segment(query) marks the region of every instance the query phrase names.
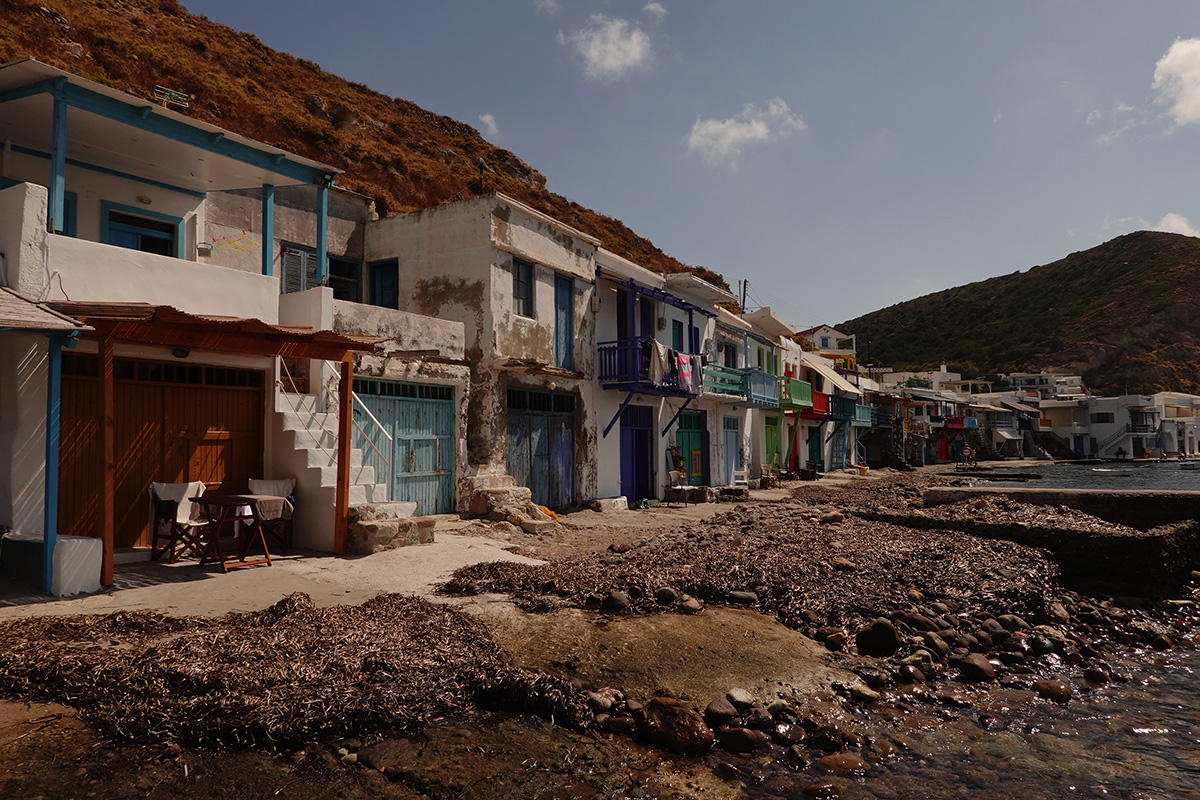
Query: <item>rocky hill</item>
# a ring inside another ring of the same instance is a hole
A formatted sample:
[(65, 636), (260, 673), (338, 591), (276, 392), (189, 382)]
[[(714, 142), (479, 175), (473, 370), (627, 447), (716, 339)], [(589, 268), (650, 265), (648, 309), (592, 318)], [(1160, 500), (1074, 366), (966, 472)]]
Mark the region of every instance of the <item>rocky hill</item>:
[(602, 240), (606, 248), (658, 272), (691, 271), (728, 289), (723, 277), (705, 268), (680, 263), (618, 221), (546, 190), (546, 178), (516, 154), (486, 142), (473, 127), (325, 72), (315, 63), (270, 49), (255, 37), (188, 12), (175, 0), (0, 0), (0, 63), (28, 56), (142, 98), (150, 98), (156, 84), (193, 96), (187, 114), (235, 132), (344, 169), (338, 184), (375, 198), (381, 215), (427, 207), (497, 189)]
[(943, 362), (971, 377), (995, 372), (1053, 370), (1082, 375), (1090, 389), (1108, 394), (1176, 390), (1200, 394), (1200, 239), (1177, 234), (1144, 231), (1129, 234), (1049, 264), (932, 294), (892, 306), (843, 323), (838, 329), (857, 334), (861, 354), (865, 342), (870, 361), (900, 369), (927, 369)]

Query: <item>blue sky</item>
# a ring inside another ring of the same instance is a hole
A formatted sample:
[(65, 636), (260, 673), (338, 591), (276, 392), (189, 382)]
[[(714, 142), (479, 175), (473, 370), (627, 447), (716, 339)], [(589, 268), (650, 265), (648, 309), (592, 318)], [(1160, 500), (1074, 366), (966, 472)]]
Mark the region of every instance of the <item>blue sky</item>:
[(595, 0), (425, 0), (319, 0), (182, 0), (189, 11), (259, 36), (267, 45), (316, 62), (329, 71), (475, 126), (492, 143), (513, 151), (547, 176), (550, 190), (624, 222), (676, 258), (749, 282), (748, 306), (770, 305), (799, 328), (842, 321), (923, 294), (1044, 264), (1138, 229), (1200, 233), (1200, 3), (1149, 0), (845, 1)]

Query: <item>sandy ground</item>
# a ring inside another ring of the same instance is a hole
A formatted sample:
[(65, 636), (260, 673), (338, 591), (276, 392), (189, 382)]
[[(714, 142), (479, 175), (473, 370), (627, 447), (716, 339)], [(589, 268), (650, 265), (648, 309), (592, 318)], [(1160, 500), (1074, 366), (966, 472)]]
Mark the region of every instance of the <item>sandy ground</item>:
[[(340, 557), (319, 553), (300, 553), (274, 557), (272, 565), (240, 568), (223, 575), (217, 567), (198, 568), (190, 559), (173, 565), (145, 562), (116, 566), (114, 586), (96, 594), (57, 599), (0, 584), (0, 619), (55, 614), (102, 613), (142, 609), (182, 615), (219, 616), (230, 612), (261, 609), (294, 592), (307, 592), (317, 606), (360, 603), (380, 593), (415, 594), (439, 601), (432, 590), (457, 569), (470, 564), (500, 560), (532, 562), (538, 559), (606, 549), (610, 544), (627, 542), (728, 511), (730, 504), (703, 504), (630, 511), (595, 512), (586, 510), (564, 515), (561, 523), (545, 534), (531, 535), (512, 528), (447, 515), (439, 518), (433, 543), (400, 548), (364, 557)], [(781, 501), (787, 497), (787, 490), (754, 491), (755, 501)]]

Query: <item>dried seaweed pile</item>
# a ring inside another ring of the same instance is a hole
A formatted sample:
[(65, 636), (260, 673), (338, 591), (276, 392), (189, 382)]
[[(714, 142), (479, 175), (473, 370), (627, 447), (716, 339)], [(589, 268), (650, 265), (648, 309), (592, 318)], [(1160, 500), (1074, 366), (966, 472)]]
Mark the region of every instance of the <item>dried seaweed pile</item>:
[(998, 496), (993, 498), (982, 498), (907, 512), (919, 516), (933, 519), (965, 521), (990, 525), (1019, 525), (1050, 530), (1063, 530), (1077, 532), (1108, 533), (1134, 537), (1143, 535), (1142, 531), (1098, 518), (1081, 511), (1063, 506), (1051, 507), (1022, 503), (1004, 496)]
[(808, 509), (765, 505), (741, 506), (702, 525), (654, 537), (621, 554), (594, 554), (545, 565), (481, 564), (459, 570), (443, 588), (446, 593), (509, 592), (525, 610), (544, 611), (568, 605), (596, 607), (611, 590), (628, 593), (634, 613), (654, 613), (665, 609), (654, 596), (660, 587), (668, 587), (710, 603), (737, 604), (736, 592), (754, 592), (759, 609), (776, 614), (783, 623), (798, 629), (810, 624), (853, 625), (911, 606), (910, 591), (916, 588), (925, 598), (953, 600), (965, 609), (1041, 616), (1050, 595), (1058, 589), (1058, 568), (1043, 551), (1003, 541), (980, 539), (953, 532), (927, 532), (838, 516), (836, 523)]
[(80, 715), (111, 738), (144, 743), (178, 742), (223, 747), (281, 747), (309, 741), (415, 729), (434, 718), (466, 716), (483, 706), (533, 712), (567, 725), (580, 726), (588, 716), (580, 698), (562, 681), (516, 668), (479, 623), (454, 610), (416, 598), (385, 594), (357, 607), (314, 608), (307, 594), (294, 594), (266, 610), (211, 619), (170, 617), (150, 612), (121, 612), (104, 616), (46, 617), (0, 623), (0, 688), (11, 697), (59, 701), (80, 708)]

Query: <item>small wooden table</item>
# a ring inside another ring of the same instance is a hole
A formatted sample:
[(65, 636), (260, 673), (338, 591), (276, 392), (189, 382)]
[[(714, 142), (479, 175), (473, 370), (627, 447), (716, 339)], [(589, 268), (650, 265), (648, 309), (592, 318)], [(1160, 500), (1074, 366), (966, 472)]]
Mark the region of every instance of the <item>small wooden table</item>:
[[(190, 499), (203, 507), (208, 522), (200, 532), (201, 555), (199, 566), (211, 561), (218, 561), (226, 574), (231, 568), (261, 564), (271, 565), (270, 555), (258, 516), (258, 501), (265, 499), (275, 499), (257, 495), (230, 495), (221, 497), (203, 496)], [(221, 547), (221, 531), (227, 525), (231, 525), (237, 521), (248, 522), (240, 537), (237, 563), (229, 563), (230, 557), (225, 554)], [(248, 561), (246, 557), (256, 539), (261, 544), (263, 557)], [(244, 510), (249, 507), (249, 514)]]

